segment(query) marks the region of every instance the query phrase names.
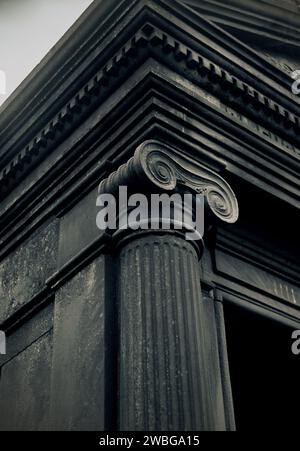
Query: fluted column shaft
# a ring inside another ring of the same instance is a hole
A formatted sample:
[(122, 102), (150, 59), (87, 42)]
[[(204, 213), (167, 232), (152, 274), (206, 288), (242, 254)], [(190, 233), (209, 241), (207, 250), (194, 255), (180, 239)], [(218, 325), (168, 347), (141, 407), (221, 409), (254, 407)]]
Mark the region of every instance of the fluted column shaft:
[(201, 368), (205, 362), (201, 361), (203, 341), (201, 327), (201, 288), (200, 284), (198, 255), (193, 245), (182, 238), (170, 234), (158, 235), (153, 234), (133, 240), (124, 246), (120, 254), (120, 325), (121, 329), (120, 352), (120, 430), (198, 430), (205, 429), (206, 416), (204, 410), (207, 405), (205, 389), (201, 375), (205, 372)]

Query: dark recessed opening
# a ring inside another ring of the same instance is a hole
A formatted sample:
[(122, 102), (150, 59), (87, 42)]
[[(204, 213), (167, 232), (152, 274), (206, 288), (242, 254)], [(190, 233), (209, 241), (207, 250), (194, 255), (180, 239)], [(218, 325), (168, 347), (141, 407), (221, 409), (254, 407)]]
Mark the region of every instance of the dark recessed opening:
[(295, 356), (292, 352), (292, 329), (276, 321), (271, 320), (229, 303), (224, 305), (229, 362), (236, 419), (237, 430), (280, 429), (299, 429), (300, 389), (300, 356)]

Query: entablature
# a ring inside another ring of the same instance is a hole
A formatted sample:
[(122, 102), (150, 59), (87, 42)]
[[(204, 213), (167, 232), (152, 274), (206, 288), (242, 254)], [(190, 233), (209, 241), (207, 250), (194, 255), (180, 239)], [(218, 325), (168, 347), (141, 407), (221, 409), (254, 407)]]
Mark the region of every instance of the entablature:
[[(22, 178), (23, 171), (27, 172), (51, 151), (62, 140), (101, 102), (116, 80), (120, 83), (146, 58), (154, 53), (159, 58), (171, 60), (188, 74), (193, 72), (200, 84), (217, 95), (247, 112), (252, 117), (259, 117), (259, 122), (265, 122), (268, 128), (274, 129), (286, 139), (297, 141), (300, 128), (299, 111), (300, 100), (290, 92), (291, 80), (281, 71), (275, 69), (249, 48), (180, 3), (173, 2), (171, 12), (169, 0), (150, 0), (145, 2), (135, 1), (130, 8), (127, 4), (126, 15), (119, 13), (118, 26), (109, 28), (109, 32), (101, 46), (96, 39), (97, 46), (86, 52), (86, 62), (80, 61), (73, 64), (62, 76), (60, 84), (56, 82), (44, 95), (41, 101), (36, 101), (39, 111), (35, 109), (30, 119), (25, 119), (26, 115), (17, 111), (16, 117), (7, 126), (6, 109), (2, 111), (0, 121), (4, 126), (0, 135), (1, 156), (0, 160), (1, 172), (0, 179), (2, 188), (7, 186), (11, 189), (9, 180)], [(72, 94), (68, 101), (54, 114), (54, 109), (60, 105), (63, 99), (67, 99), (68, 93)], [(114, 37), (118, 29), (118, 41)], [(46, 65), (51, 66), (51, 58)], [(95, 56), (99, 59), (95, 65)], [(25, 88), (24, 97), (28, 95)], [(89, 56), (92, 52), (94, 59)], [(33, 98), (37, 100), (35, 92)]]

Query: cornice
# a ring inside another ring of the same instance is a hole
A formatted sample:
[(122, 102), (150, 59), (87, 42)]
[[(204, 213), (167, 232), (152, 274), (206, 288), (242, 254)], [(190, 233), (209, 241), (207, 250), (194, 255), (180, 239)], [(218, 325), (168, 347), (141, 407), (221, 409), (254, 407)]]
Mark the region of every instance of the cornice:
[(274, 126), (272, 121), (276, 120), (276, 128), (283, 131), (285, 136), (291, 134), (296, 139), (300, 126), (300, 119), (271, 100), (208, 60), (202, 57), (157, 29), (147, 26), (139, 32), (109, 61), (107, 65), (94, 76), (90, 81), (22, 151), (1, 171), (0, 178), (2, 189), (6, 186), (10, 188), (10, 180), (14, 180), (18, 174), (26, 173), (26, 167), (30, 167), (32, 163), (37, 164), (44, 155), (59, 142), (63, 140), (68, 130), (72, 130), (82, 119), (89, 109), (92, 110), (94, 104), (99, 102), (105, 95), (109, 95), (111, 79), (116, 79), (116, 75), (123, 69), (126, 64), (130, 65), (130, 59), (134, 66), (137, 60), (132, 60), (132, 56), (141, 49), (153, 46), (156, 53), (159, 45), (163, 52), (166, 47), (176, 61), (180, 60), (190, 69), (197, 70), (199, 77), (198, 81), (208, 87), (210, 91), (216, 93), (216, 89), (220, 91), (220, 96), (224, 97), (224, 87), (226, 91), (226, 97), (228, 103), (228, 96), (233, 96), (231, 103), (236, 103), (253, 116), (259, 111), (263, 110), (269, 117), (265, 122)]
[(283, 1), (241, 0), (181, 0), (185, 3), (208, 19), (242, 38), (246, 38), (248, 42), (256, 42), (260, 41), (264, 48), (271, 48), (275, 46), (291, 54), (300, 47), (300, 34), (299, 30), (300, 20), (300, 9), (295, 0), (288, 3)]
[[(149, 42), (154, 46), (154, 50), (160, 50), (164, 56), (164, 62), (168, 62), (168, 57), (173, 59), (173, 68), (175, 63), (179, 70), (180, 64), (184, 65), (189, 71), (185, 70), (185, 73), (206, 90), (217, 96), (226, 103), (244, 112), (245, 116), (250, 116), (257, 120), (258, 115), (260, 122), (263, 121), (270, 128), (283, 133), (289, 138), (297, 138), (300, 127), (300, 120), (298, 115), (287, 109), (283, 105), (285, 98), (282, 98), (283, 103), (278, 103), (270, 96), (264, 93), (264, 85), (262, 84), (260, 90), (256, 89), (250, 84), (242, 80), (241, 72), (232, 70), (231, 71), (224, 69), (221, 64), (217, 64), (211, 59), (207, 58), (195, 51), (190, 47), (175, 39), (169, 33), (165, 33), (159, 29), (149, 26), (151, 31)], [(159, 52), (155, 51), (155, 56), (159, 58)], [(276, 124), (274, 127), (274, 120)]]
[[(45, 126), (14, 157), (1, 171), (0, 178), (0, 184), (3, 195), (7, 192), (54, 148), (86, 118), (100, 102), (112, 92), (117, 83), (121, 83), (131, 73), (150, 55), (174, 65), (184, 71), (188, 76), (192, 76), (199, 84), (250, 117), (259, 117), (268, 129), (272, 129), (291, 142), (299, 143), (300, 118), (294, 113), (296, 105), (286, 97), (281, 95), (282, 104), (274, 101), (272, 97), (264, 93), (264, 88), (269, 93), (274, 87), (265, 83), (261, 83), (261, 90), (256, 89), (246, 82), (241, 80), (241, 71), (239, 67), (234, 70), (229, 71), (196, 51), (194, 46), (201, 47), (201, 43), (197, 41), (191, 47), (169, 33), (170, 23), (162, 21), (165, 14), (163, 9), (158, 11), (156, 7), (163, 5), (168, 6), (168, 0), (146, 2), (146, 7), (139, 10), (139, 22), (145, 22), (118, 51), (107, 61), (105, 65), (92, 76)], [(177, 23), (172, 26), (178, 35), (181, 25)], [(184, 14), (191, 14), (189, 8), (184, 8)], [(214, 27), (210, 24), (206, 23), (206, 27)], [(284, 107), (288, 102), (290, 109)], [(134, 2), (139, 5), (143, 2)], [(178, 9), (183, 8), (178, 4)]]
[[(269, 62), (244, 42), (214, 23), (206, 19), (204, 14), (197, 11), (182, 3), (176, 2), (169, 0), (154, 0), (152, 10), (158, 14), (163, 7), (166, 11), (162, 16), (169, 21), (169, 27), (165, 31), (169, 32), (172, 29), (180, 28), (189, 39), (185, 43), (189, 45), (193, 41), (193, 45), (198, 44), (202, 51), (210, 49), (211, 53), (205, 56), (215, 57), (215, 62), (224, 64), (224, 68), (239, 70), (248, 78), (244, 81), (258, 82), (266, 88), (266, 84), (272, 90), (274, 95), (276, 91), (288, 99), (292, 103), (300, 104), (300, 100), (291, 93), (291, 81), (289, 76)], [(173, 7), (176, 3), (176, 9)]]
[(113, 28), (117, 28), (119, 23), (138, 0), (103, 0), (96, 0), (91, 5), (65, 34), (21, 84), (9, 97), (0, 109), (0, 145), (1, 148), (14, 124), (19, 127), (24, 122), (29, 122), (33, 114), (37, 112), (41, 105), (47, 103), (48, 99), (56, 95), (56, 102), (59, 103), (58, 92), (64, 98), (65, 94), (61, 89), (66, 80), (68, 84), (68, 91), (70, 91), (71, 83), (75, 84), (74, 88), (77, 92), (74, 73), (79, 76), (81, 70), (85, 70), (89, 79), (88, 67), (84, 63), (90, 64), (93, 57), (92, 53), (107, 37)]

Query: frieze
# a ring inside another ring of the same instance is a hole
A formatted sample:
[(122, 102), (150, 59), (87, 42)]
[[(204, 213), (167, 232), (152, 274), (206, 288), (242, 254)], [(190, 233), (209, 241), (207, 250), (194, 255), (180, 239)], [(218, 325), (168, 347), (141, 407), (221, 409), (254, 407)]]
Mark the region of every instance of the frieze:
[(216, 239), (216, 268), (218, 273), (238, 279), (239, 281), (257, 288), (266, 293), (268, 293), (274, 297), (294, 305), (300, 307), (300, 283), (299, 260), (293, 259), (287, 265), (285, 257), (274, 253), (271, 249), (267, 248), (256, 242), (247, 236), (234, 234), (227, 230), (219, 230)]
[(218, 274), (230, 277), (242, 284), (258, 290), (261, 292), (271, 296), (277, 300), (300, 308), (300, 288), (264, 269), (260, 268), (248, 262), (242, 261), (232, 256), (217, 250), (216, 253), (216, 267)]
[(285, 151), (294, 156), (300, 157), (300, 148), (298, 148), (266, 128), (253, 121), (237, 111), (220, 101), (217, 97), (213, 96), (202, 90), (201, 94), (205, 100), (217, 108), (225, 115), (229, 118), (234, 120), (239, 123), (246, 128), (260, 135), (260, 137), (271, 143), (280, 149)]

